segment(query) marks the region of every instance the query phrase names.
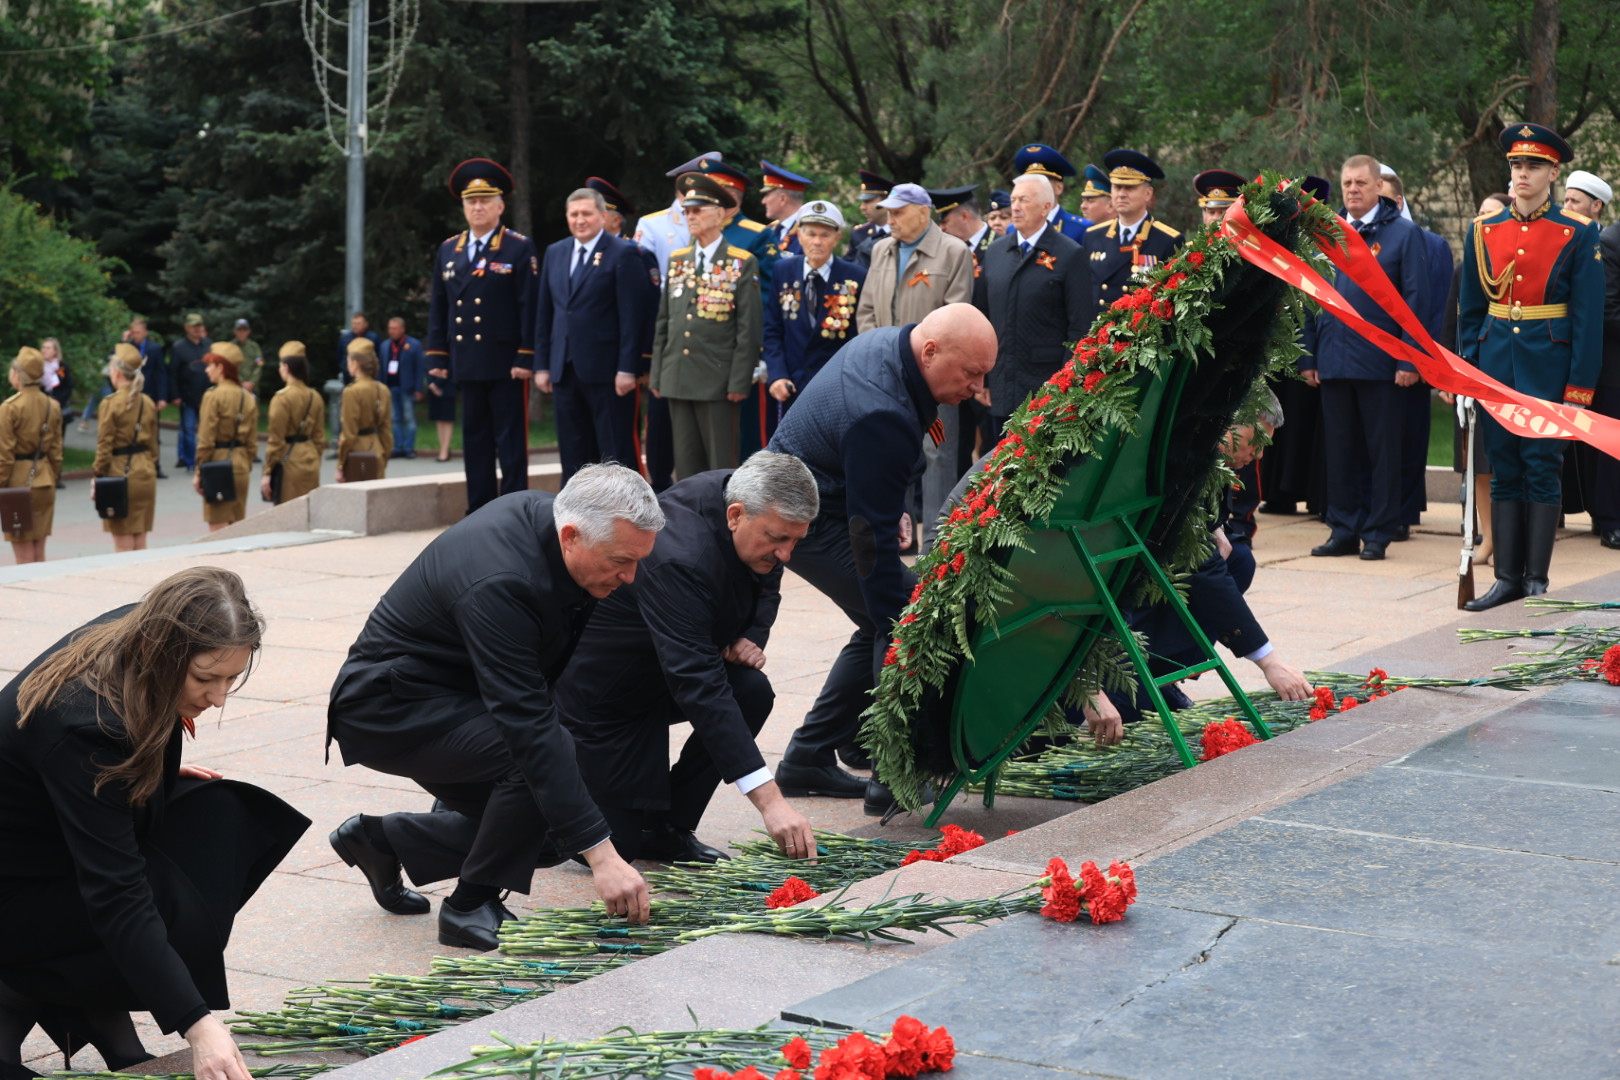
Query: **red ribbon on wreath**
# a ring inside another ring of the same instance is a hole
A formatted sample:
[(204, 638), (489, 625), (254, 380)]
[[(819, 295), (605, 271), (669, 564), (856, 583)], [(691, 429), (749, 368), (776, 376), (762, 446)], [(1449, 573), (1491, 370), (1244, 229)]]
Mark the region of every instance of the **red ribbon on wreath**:
[(1370, 323), (1304, 260), (1260, 231), (1249, 218), (1241, 198), (1227, 210), (1220, 230), (1245, 260), (1305, 293), (1369, 342), (1389, 354), (1414, 365), (1424, 380), (1440, 390), (1473, 398), (1500, 423), (1522, 437), (1576, 439), (1620, 459), (1620, 420), (1524, 394), (1503, 384), (1435, 342), (1386, 275), (1366, 241), (1353, 230), (1342, 230), (1346, 249), (1324, 240), (1317, 242), (1329, 260), (1359, 286), (1422, 347), (1417, 348)]

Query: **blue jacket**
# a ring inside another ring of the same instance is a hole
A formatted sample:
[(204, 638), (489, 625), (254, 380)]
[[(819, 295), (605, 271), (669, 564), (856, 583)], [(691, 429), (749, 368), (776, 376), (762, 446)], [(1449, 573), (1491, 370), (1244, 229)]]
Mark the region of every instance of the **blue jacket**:
[(169, 399), (168, 388), (169, 380), (163, 345), (150, 331), (142, 344), (129, 343), (141, 353), (143, 361), (142, 373), (145, 381), (143, 391), (156, 402), (160, 403)]
[(809, 308), (805, 261), (803, 255), (786, 255), (775, 267), (775, 286), (767, 293), (764, 309), (764, 355), (769, 373), (767, 383), (789, 378), (801, 392), (810, 380), (855, 333), (853, 315), (867, 272), (865, 268), (835, 255), (830, 260), (831, 285), (821, 286), (832, 291), (823, 294), (825, 299), (835, 293), (848, 298), (846, 306), (851, 325), (840, 329), (824, 328), (822, 324), (831, 312), (824, 306), (815, 312)]
[(439, 244), (433, 268), (426, 350), (430, 368), (445, 368), (456, 382), (509, 380), (512, 368), (533, 368), (534, 298), (538, 259), (531, 239), (504, 226), (498, 226), (477, 265), (471, 265), (468, 234), (465, 230)]
[[(337, 376), (345, 386), (352, 382), (347, 365), (347, 349), (356, 336), (352, 330), (345, 330), (340, 333), (340, 341), (337, 356)], [(370, 340), (374, 346), (379, 346), (381, 339), (375, 331), (368, 330), (363, 336)]]
[[(1430, 272), (1426, 241), (1422, 229), (1402, 217), (1398, 207), (1391, 198), (1381, 197), (1373, 220), (1363, 229), (1361, 236), (1376, 254), (1377, 261), (1412, 311), (1427, 323), (1430, 307)], [(1397, 370), (1416, 371), (1411, 363), (1399, 362), (1336, 318), (1329, 316), (1317, 320), (1315, 357), (1301, 357), (1299, 370), (1316, 370), (1320, 379), (1353, 379), (1392, 381)], [(1341, 271), (1334, 280), (1334, 287), (1368, 322), (1410, 343), (1411, 339), (1388, 314)]]
[(411, 395), (425, 392), (425, 375), (427, 367), (424, 347), (418, 339), (407, 334), (402, 337), (397, 357), (399, 367), (397, 373), (390, 374), (390, 365), (396, 359), (393, 338), (384, 338), (378, 345), (379, 372), (378, 379), (390, 388), (398, 388)]
[(593, 251), (582, 267), (571, 272), (577, 241), (571, 237), (552, 244), (545, 250), (536, 297), (534, 334), (536, 370), (548, 370), (553, 380), (561, 380), (570, 365), (575, 378), (587, 383), (612, 383), (618, 372), (641, 376), (648, 370), (642, 347), (648, 313), (645, 301), (649, 283), (647, 268), (632, 243), (605, 231), (598, 235)]
[(1450, 246), (1445, 239), (1432, 231), (1424, 230), (1423, 235), (1425, 241), (1429, 267), (1429, 315), (1422, 319), (1430, 334), (1443, 345), (1447, 344), (1441, 340), (1446, 317), (1445, 305), (1449, 297), (1455, 263)]

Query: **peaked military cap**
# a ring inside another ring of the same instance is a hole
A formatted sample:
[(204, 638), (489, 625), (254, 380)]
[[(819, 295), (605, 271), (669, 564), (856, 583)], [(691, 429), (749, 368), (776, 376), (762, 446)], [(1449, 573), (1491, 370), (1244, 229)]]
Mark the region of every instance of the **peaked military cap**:
[(722, 153), (718, 151), (711, 151), (703, 154), (666, 172), (667, 177), (676, 178), (686, 173), (697, 171), (704, 161), (719, 161), (723, 159)]
[(1498, 138), (1507, 158), (1528, 158), (1548, 161), (1557, 164), (1572, 160), (1573, 152), (1568, 143), (1552, 129), (1544, 125), (1525, 122), (1508, 126)]
[[(750, 178), (746, 173), (718, 159), (704, 159), (699, 161), (695, 171), (710, 177), (719, 183), (730, 187), (739, 192), (746, 192), (750, 185)], [(733, 200), (729, 205), (736, 205), (738, 200)]]
[(928, 189), (928, 195), (932, 201), (935, 212), (942, 217), (961, 206), (965, 201), (970, 201), (978, 185), (967, 186), (944, 189)]
[(1036, 173), (1060, 181), (1075, 175), (1077, 170), (1064, 156), (1052, 147), (1037, 143), (1032, 143), (1021, 148), (1014, 157), (1014, 174)]
[(1000, 189), (993, 189), (989, 194), (987, 207), (989, 211), (1010, 209), (1011, 200), (1010, 193)]
[(1091, 164), (1087, 164), (1084, 169), (1084, 185), (1080, 193), (1080, 198), (1108, 197), (1111, 193), (1108, 173), (1098, 166)]
[(1193, 185), (1199, 196), (1198, 202), (1200, 207), (1213, 208), (1223, 208), (1231, 205), (1238, 199), (1238, 189), (1242, 186), (1243, 180), (1239, 175), (1227, 170), (1219, 169), (1210, 169), (1200, 173), (1193, 179)]
[(1301, 186), (1303, 190), (1319, 201), (1326, 202), (1330, 200), (1332, 195), (1332, 185), (1330, 181), (1324, 178), (1312, 175), (1308, 175), (1301, 180)]
[(504, 196), (510, 193), (514, 185), (510, 172), (496, 161), (484, 158), (474, 158), (460, 163), (450, 174), (448, 185), (452, 194), (458, 198)]
[(886, 197), (894, 186), (894, 182), (875, 173), (867, 170), (858, 170), (858, 174), (861, 180), (861, 192), (859, 198), (863, 202)]
[(760, 164), (763, 174), (762, 186), (765, 191), (780, 190), (803, 192), (814, 183), (811, 180), (761, 159)]
[(598, 192), (602, 196), (607, 208), (627, 218), (635, 216), (635, 208), (618, 190), (612, 183), (600, 177), (592, 176), (585, 181), (585, 187)]
[(677, 187), (683, 207), (717, 206), (728, 209), (737, 205), (737, 197), (730, 188), (716, 177), (702, 172), (691, 172), (681, 175), (677, 180)]
[(1109, 183), (1129, 186), (1163, 180), (1166, 174), (1148, 155), (1130, 149), (1113, 149), (1104, 156), (1104, 166), (1108, 171)]

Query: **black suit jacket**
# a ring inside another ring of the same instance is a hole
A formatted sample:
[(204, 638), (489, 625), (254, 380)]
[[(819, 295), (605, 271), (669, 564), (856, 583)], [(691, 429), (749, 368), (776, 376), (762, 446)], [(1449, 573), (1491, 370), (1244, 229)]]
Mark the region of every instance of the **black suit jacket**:
[(571, 237), (552, 244), (546, 250), (539, 278), (534, 336), (537, 370), (548, 370), (554, 380), (562, 380), (566, 366), (572, 365), (574, 377), (588, 383), (612, 383), (618, 372), (641, 376), (649, 370), (641, 347), (648, 314), (644, 300), (649, 282), (646, 271), (634, 244), (603, 231), (583, 266), (571, 272), (577, 242)]
[(651, 555), (640, 564), (634, 583), (620, 587), (597, 607), (557, 692), (570, 722), (592, 754), (591, 769), (625, 805), (634, 805), (638, 794), (667, 787), (667, 738), (658, 731), (655, 756), (642, 761), (631, 746), (621, 761), (599, 762), (601, 755), (618, 756), (626, 740), (614, 738), (627, 722), (667, 724), (671, 705), (692, 725), (724, 780), (732, 783), (765, 765), (728, 684), (722, 651), (743, 636), (764, 648), (780, 602), (781, 566), (765, 576), (756, 574), (738, 559), (726, 518), (724, 487), (733, 470), (716, 470), (684, 479), (658, 496), (667, 521)]
[(1604, 264), (1606, 284), (1603, 323), (1603, 361), (1599, 382), (1601, 386), (1620, 386), (1620, 224), (1612, 224), (1600, 232), (1600, 248)]
[(988, 376), (992, 416), (1008, 417), (1036, 388), (1057, 372), (1070, 355), (1073, 344), (1085, 336), (1091, 320), (1087, 263), (1082, 247), (1051, 226), (1044, 229), (1027, 255), (1020, 250), (1020, 235), (1000, 236), (980, 257), (981, 303), (998, 336), (998, 360)]
[(579, 775), (573, 743), (558, 717), (551, 686), (562, 673), (596, 602), (569, 577), (554, 526), (550, 493), (517, 492), (501, 497), (444, 532), (419, 555), (380, 600), (338, 674), (329, 705), (329, 740), (337, 741), (346, 765), (396, 756), (487, 712), (500, 732), (562, 851), (585, 851), (610, 833)]

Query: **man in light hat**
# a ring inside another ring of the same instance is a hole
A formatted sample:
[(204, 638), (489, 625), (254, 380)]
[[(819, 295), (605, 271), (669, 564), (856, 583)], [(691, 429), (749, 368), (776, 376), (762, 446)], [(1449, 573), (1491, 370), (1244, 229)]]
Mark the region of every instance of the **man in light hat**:
[(1110, 199), (1116, 218), (1090, 226), (1084, 234), (1083, 246), (1088, 257), (1093, 318), (1131, 288), (1133, 274), (1148, 270), (1173, 256), (1182, 243), (1180, 232), (1156, 220), (1151, 212), (1154, 184), (1166, 178), (1161, 168), (1147, 155), (1128, 149), (1114, 149), (1103, 158), (1110, 183)]
[(764, 317), (764, 354), (768, 372), (767, 388), (773, 402), (771, 432), (804, 387), (848, 339), (855, 337), (854, 317), (867, 269), (833, 254), (842, 237), (845, 221), (836, 204), (816, 199), (799, 210), (797, 232), (804, 254), (786, 256), (777, 264), (773, 286), (766, 298)]
[(450, 192), (460, 199), (467, 228), (440, 244), (434, 265), (426, 354), (429, 376), (454, 379), (462, 403), (463, 447), (469, 514), (501, 495), (528, 489), (527, 391), (533, 368), (534, 299), (539, 260), (531, 239), (501, 225), (505, 196), (512, 188), (512, 177), (504, 167), (489, 159), (472, 159), (457, 166), (450, 176)]
[[(971, 302), (974, 261), (968, 246), (934, 226), (932, 201), (924, 188), (915, 184), (898, 184), (879, 205), (889, 211), (891, 234), (874, 245), (871, 266), (857, 308), (857, 329), (863, 333), (876, 328), (914, 324), (945, 305)], [(957, 466), (960, 432), (958, 409), (948, 408), (940, 411), (938, 435), (924, 440), (925, 471), (922, 482), (919, 518), (925, 542), (932, 539), (936, 518), (961, 472)]]
[(1593, 221), (1599, 221), (1607, 204), (1612, 200), (1612, 187), (1596, 175), (1584, 170), (1576, 170), (1571, 173), (1565, 183), (1564, 201), (1563, 205), (1566, 212), (1573, 212)]
[[(1604, 273), (1598, 227), (1586, 217), (1559, 209), (1550, 198), (1561, 164), (1573, 158), (1568, 142), (1549, 128), (1532, 122), (1510, 125), (1499, 137), (1511, 170), (1512, 205), (1499, 213), (1475, 219), (1463, 248), (1464, 263), (1459, 286), (1458, 339), (1463, 357), (1488, 374), (1523, 393), (1580, 408), (1592, 406), (1603, 360)], [(1491, 466), (1495, 585), (1465, 608), (1477, 612), (1547, 591), (1552, 550), (1562, 510), (1561, 471), (1564, 440), (1521, 437), (1491, 416), (1483, 424)]]

